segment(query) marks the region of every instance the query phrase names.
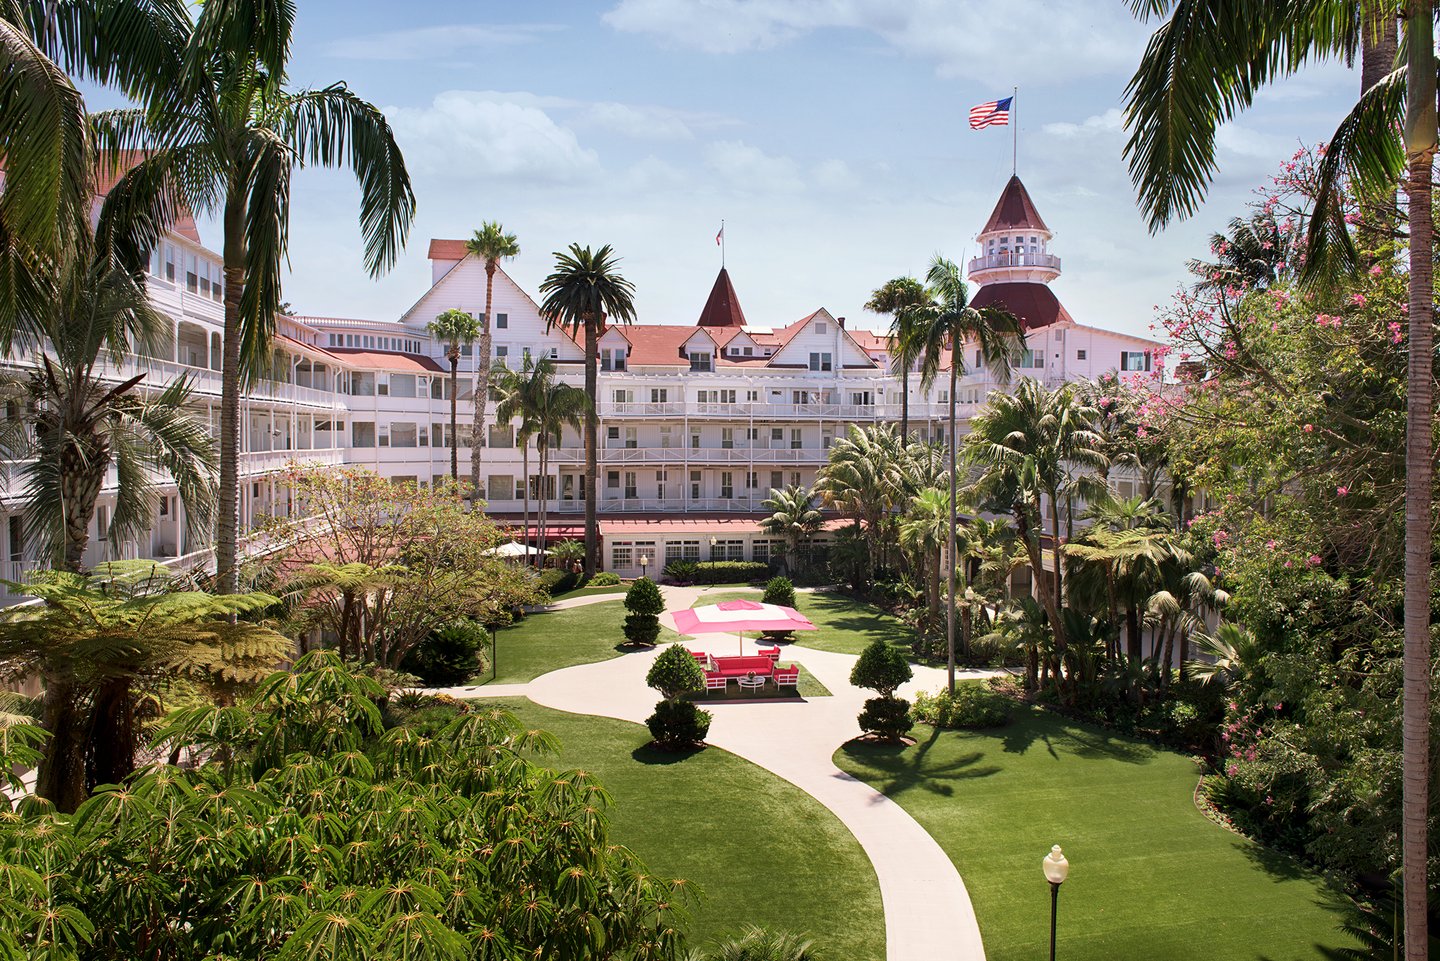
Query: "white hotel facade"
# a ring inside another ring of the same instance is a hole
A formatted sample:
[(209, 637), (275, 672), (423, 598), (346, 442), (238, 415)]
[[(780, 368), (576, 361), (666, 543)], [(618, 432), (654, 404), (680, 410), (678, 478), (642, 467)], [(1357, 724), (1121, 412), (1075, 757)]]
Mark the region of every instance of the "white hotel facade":
[[(598, 511), (605, 566), (623, 575), (639, 574), (642, 555), (655, 569), (672, 559), (767, 559), (777, 548), (759, 529), (763, 501), (776, 486), (811, 484), (831, 445), (852, 425), (900, 421), (902, 386), (883, 337), (851, 326), (824, 308), (788, 323), (748, 323), (725, 269), (693, 324), (640, 324), (608, 328), (600, 342)], [(272, 376), (255, 384), (242, 402), (242, 530), (266, 514), (288, 513), (294, 504), (283, 473), (289, 463), (368, 466), (390, 480), (427, 484), (449, 473), (448, 361), (425, 325), (449, 308), (484, 314), (485, 264), (466, 254), (463, 241), (432, 240), (432, 285), (399, 319), (281, 318)], [(1154, 342), (1076, 322), (1051, 291), (1061, 261), (1048, 248), (1053, 237), (1018, 178), (1011, 178), (978, 239), (982, 253), (967, 265), (977, 306), (1001, 302), (1025, 321), (1028, 345), (1021, 373), (1051, 384), (1150, 367)], [(188, 221), (168, 235), (151, 260), (150, 296), (174, 321), (173, 350), (169, 358), (136, 360), (110, 372), (117, 378), (144, 372), (149, 385), (189, 377), (198, 409), (218, 435), (222, 314), (219, 260)], [(561, 330), (547, 330), (534, 299), (499, 269), (494, 277), (493, 362), (516, 367), (528, 356), (554, 358), (561, 378), (583, 387), (583, 348)], [(112, 488), (103, 495), (86, 561), (149, 556), (183, 565), (208, 560), (207, 539), (186, 537), (183, 507), (171, 488), (147, 537), (138, 543), (114, 544), (107, 535)], [(550, 476), (539, 478), (534, 449), (529, 456), (531, 498), (547, 497), (552, 539), (582, 535), (584, 452), (580, 436), (568, 433), (551, 456)], [(495, 422), (492, 402), (481, 430), (483, 494), (493, 515), (519, 524), (525, 479), (512, 428)], [(944, 439), (948, 376), (926, 390), (910, 377), (911, 429), (933, 439)], [(19, 580), (37, 561), (26, 552), (16, 491), (0, 503), (7, 532), (2, 576)], [(467, 475), (475, 357), (469, 348), (462, 354), (459, 403), (461, 475)], [(968, 420), (997, 385), (968, 362), (957, 393), (960, 417)]]

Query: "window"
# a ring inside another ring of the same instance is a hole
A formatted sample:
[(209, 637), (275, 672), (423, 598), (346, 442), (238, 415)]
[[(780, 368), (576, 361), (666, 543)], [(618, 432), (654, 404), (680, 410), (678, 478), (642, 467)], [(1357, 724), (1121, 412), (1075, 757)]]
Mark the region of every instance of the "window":
[(697, 500), (701, 497), (702, 481), (702, 472), (697, 470), (690, 471), (690, 496), (692, 500)]
[(627, 471), (624, 475), (624, 497), (628, 499), (638, 498), (637, 477), (636, 472), (632, 471)]
[(711, 548), (711, 559), (721, 561), (740, 561), (744, 559), (744, 540), (738, 540), (728, 539), (726, 540), (716, 540)]
[(815, 324), (815, 333), (822, 335), (827, 334), (828, 330), (828, 327), (825, 321), (817, 321)]
[(607, 490), (618, 490), (620, 485), (620, 471), (608, 471), (606, 477), (606, 486)]
[(418, 446), (418, 425), (410, 422), (397, 422), (390, 425), (390, 441), (392, 447), (414, 448)]
[(693, 372), (709, 372), (712, 368), (712, 354), (706, 350), (702, 352), (692, 352), (689, 357), (690, 363), (690, 370)]
[(661, 426), (660, 431), (661, 449), (669, 449), (673, 447), (673, 430), (671, 426)]
[(494, 363), (503, 369), (508, 367), (508, 345), (495, 345), (494, 350), (495, 355)]
[(109, 540), (110, 511), (109, 507), (105, 505), (101, 505), (96, 508), (97, 541), (104, 542)]
[(721, 478), (720, 497), (723, 499), (733, 499), (734, 495), (733, 472), (729, 471), (721, 471)]
[(743, 348), (743, 352), (744, 356), (748, 357), (753, 356), (753, 347), (747, 346)]
[(607, 349), (600, 350), (601, 371), (624, 371), (626, 367), (626, 353), (624, 348)]
[(431, 434), (434, 439), (434, 446), (447, 448), (452, 446), (453, 437), (451, 437), (448, 424), (432, 423), (431, 428)]
[(613, 393), (613, 401), (617, 404), (627, 404), (634, 402), (634, 395), (632, 390), (628, 389), (616, 389)]
[(771, 559), (774, 549), (772, 541), (767, 539), (758, 539), (752, 542), (752, 557), (755, 562), (764, 563), (768, 563)]
[(185, 255), (186, 275), (186, 289), (190, 292), (198, 292), (198, 267), (196, 254), (188, 253)]
[(376, 446), (375, 422), (352, 422), (352, 435), (351, 446), (357, 448), (372, 448)]
[(868, 391), (857, 391), (851, 393), (851, 404), (854, 406), (873, 406), (874, 402), (873, 392)]
[(650, 402), (656, 404), (668, 403), (668, 389), (662, 388), (652, 388), (650, 394)]
[(796, 487), (800, 486), (800, 479), (801, 475), (799, 471), (792, 471), (790, 474), (790, 485)]
[(202, 260), (199, 264), (199, 293), (204, 297), (208, 297), (210, 293), (210, 276), (211, 264), (207, 261)]
[(171, 498), (167, 496), (160, 497), (159, 510), (159, 516), (163, 518), (170, 516), (171, 508)]
[(164, 265), (164, 274), (165, 280), (173, 284), (176, 279), (176, 267), (177, 253), (174, 246), (168, 243), (164, 245), (165, 262)]
[(618, 441), (620, 428), (617, 426), (609, 426), (606, 430), (607, 441)]
[(410, 374), (390, 374), (390, 396), (406, 398), (413, 398), (417, 396), (417, 382), (416, 375)]
[(487, 446), (499, 449), (508, 449), (515, 447), (515, 436), (514, 429), (508, 425), (495, 424), (488, 427)]
[(771, 429), (770, 438), (771, 446), (778, 448), (783, 447), (784, 441), (784, 432), (783, 428), (775, 427)]
[(666, 544), (665, 556), (666, 562), (681, 561), (698, 562), (700, 557), (700, 542), (696, 540), (686, 540), (682, 541), (671, 541)]
[(667, 482), (668, 476), (667, 471), (661, 470), (656, 472), (657, 498), (664, 500), (667, 495)]
[(770, 486), (773, 491), (784, 488), (783, 471), (770, 471)]
[(390, 425), (386, 423), (377, 424), (377, 445), (380, 447), (386, 447), (390, 446)]
[(749, 490), (753, 490), (758, 489), (759, 483), (759, 477), (758, 472), (750, 471), (746, 473), (746, 488)]
[(1128, 351), (1122, 352), (1120, 370), (1125, 371), (1149, 371), (1151, 367), (1151, 354), (1147, 351)]
[(759, 428), (747, 428), (746, 433), (747, 446), (755, 447), (759, 437)]
[(792, 428), (790, 436), (790, 449), (795, 450), (802, 449), (803, 445), (802, 438), (802, 429), (798, 428)]
[(515, 480), (513, 475), (488, 475), (487, 480), (487, 489), (492, 499), (503, 500), (511, 500), (515, 490)]
[(759, 390), (746, 390), (746, 403), (759, 403)]
[(1043, 368), (1044, 362), (1043, 351), (1039, 351), (1027, 348), (1023, 352), (1019, 365), (1020, 368), (1031, 369)]
[(823, 450), (830, 450), (833, 445), (833, 433), (830, 429), (822, 430), (821, 441), (822, 441), (821, 446)]
[(501, 312), (497, 312), (495, 316), (495, 325), (496, 329), (508, 329), (508, 314)]
[(832, 356), (829, 352), (812, 352), (809, 356), (809, 369), (812, 371), (830, 371), (833, 369)]
[(1076, 360), (1083, 361), (1087, 359), (1087, 350), (1083, 349), (1078, 349), (1076, 353)]
[(701, 434), (698, 429), (697, 430), (693, 430), (690, 436), (690, 445), (691, 449), (700, 449), (701, 445)]
[[(23, 521), (20, 515), (11, 514), (8, 519), (9, 560), (16, 563), (23, 561), (24, 551)], [(14, 577), (16, 573), (12, 572), (10, 576)]]
[(634, 558), (632, 545), (627, 542), (617, 542), (612, 545), (612, 569), (630, 568), (634, 562)]
[(634, 427), (625, 427), (625, 440), (624, 445), (626, 449), (636, 449), (638, 446), (638, 429)]

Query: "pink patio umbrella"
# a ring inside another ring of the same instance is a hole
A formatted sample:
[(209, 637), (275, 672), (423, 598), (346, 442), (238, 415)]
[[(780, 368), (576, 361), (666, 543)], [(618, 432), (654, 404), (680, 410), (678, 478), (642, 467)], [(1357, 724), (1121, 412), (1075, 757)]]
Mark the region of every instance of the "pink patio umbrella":
[(680, 633), (690, 635), (735, 631), (742, 641), (743, 652), (743, 633), (747, 631), (810, 631), (818, 629), (811, 621), (790, 607), (747, 600), (731, 600), (712, 605), (682, 610), (674, 614), (676, 630)]

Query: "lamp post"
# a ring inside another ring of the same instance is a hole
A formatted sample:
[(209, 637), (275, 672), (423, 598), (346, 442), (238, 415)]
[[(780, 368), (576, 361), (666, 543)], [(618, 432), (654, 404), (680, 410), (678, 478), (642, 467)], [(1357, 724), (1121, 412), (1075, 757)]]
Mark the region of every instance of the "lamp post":
[(642, 553), (639, 558), (639, 562), (642, 572), (642, 578), (647, 577), (649, 559), (647, 554)]
[(718, 537), (712, 536), (709, 540), (711, 551), (711, 557), (710, 559), (713, 563), (716, 559), (715, 555), (718, 544)]
[(1042, 862), (1044, 874), (1051, 887), (1050, 961), (1055, 961), (1056, 951), (1056, 935), (1058, 896), (1061, 885), (1068, 877), (1069, 865), (1059, 845), (1054, 845)]

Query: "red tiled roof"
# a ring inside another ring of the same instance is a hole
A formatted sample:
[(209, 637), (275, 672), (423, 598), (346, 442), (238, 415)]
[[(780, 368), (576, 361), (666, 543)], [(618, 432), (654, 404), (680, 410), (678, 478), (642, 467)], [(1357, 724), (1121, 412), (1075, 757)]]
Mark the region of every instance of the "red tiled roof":
[(739, 328), (745, 326), (746, 321), (726, 268), (722, 267), (718, 274), (708, 299), (701, 313), (698, 324), (705, 327), (722, 327)]
[[(126, 151), (121, 154), (116, 167), (102, 161), (96, 168), (96, 196), (105, 197), (128, 171), (142, 161), (147, 154), (140, 151)], [(186, 207), (182, 207), (177, 213), (175, 222), (171, 228), (175, 233), (198, 244), (202, 243), (192, 212)]]
[(628, 360), (630, 366), (688, 366), (688, 360), (681, 356), (680, 348), (700, 328), (680, 325), (642, 325), (632, 324), (619, 329), (631, 345)]
[(370, 367), (386, 370), (408, 372), (444, 372), (445, 369), (430, 357), (406, 353), (334, 347), (326, 349), (329, 353), (359, 367)]
[(465, 240), (437, 239), (432, 238), (430, 242), (427, 257), (432, 260), (449, 261), (459, 261), (465, 259), (468, 253)]
[(1005, 187), (990, 217), (981, 233), (993, 231), (1019, 228), (1049, 231), (1019, 177), (1013, 174)]
[(1073, 320), (1048, 285), (1036, 282), (1008, 282), (983, 285), (979, 288), (970, 304), (977, 309), (992, 305), (1003, 306), (1022, 320), (1026, 329), (1031, 330), (1048, 326), (1057, 322)]

